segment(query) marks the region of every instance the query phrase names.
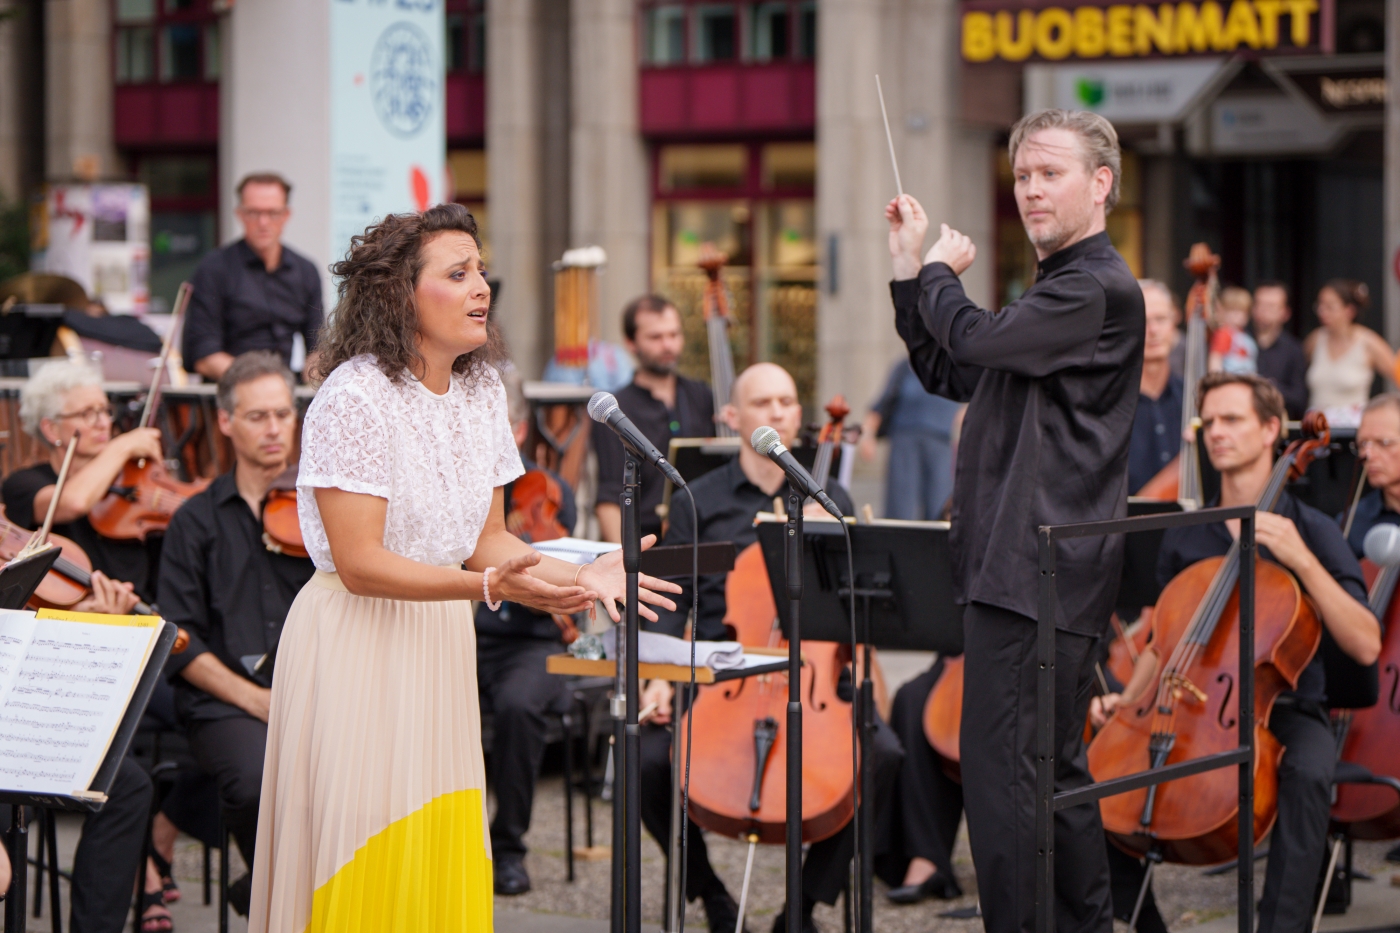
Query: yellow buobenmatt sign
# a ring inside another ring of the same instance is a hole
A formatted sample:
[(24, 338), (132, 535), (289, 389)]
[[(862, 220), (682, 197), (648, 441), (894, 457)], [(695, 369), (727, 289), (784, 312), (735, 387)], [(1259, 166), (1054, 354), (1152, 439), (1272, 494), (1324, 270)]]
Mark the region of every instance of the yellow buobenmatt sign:
[(1198, 4), (1192, 2), (1103, 6), (1051, 7), (1005, 11), (968, 10), (962, 14), (962, 57), (968, 62), (1025, 61), (1034, 55), (1046, 60), (1172, 56), (1308, 47), (1314, 43), (1311, 18), (1319, 9), (1317, 0), (1233, 0), (1227, 4), (1209, 0)]

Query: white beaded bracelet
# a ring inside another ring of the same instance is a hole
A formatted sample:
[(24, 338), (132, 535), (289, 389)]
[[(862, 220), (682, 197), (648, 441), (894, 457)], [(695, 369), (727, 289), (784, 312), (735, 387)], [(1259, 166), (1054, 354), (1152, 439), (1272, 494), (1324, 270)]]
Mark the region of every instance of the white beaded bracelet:
[(483, 584), (483, 596), (489, 610), (493, 612), (498, 611), (501, 605), (501, 601), (499, 600), (493, 602), (490, 596), (489, 589), (489, 575), (497, 568), (491, 567), (487, 567), (483, 573), (482, 586)]

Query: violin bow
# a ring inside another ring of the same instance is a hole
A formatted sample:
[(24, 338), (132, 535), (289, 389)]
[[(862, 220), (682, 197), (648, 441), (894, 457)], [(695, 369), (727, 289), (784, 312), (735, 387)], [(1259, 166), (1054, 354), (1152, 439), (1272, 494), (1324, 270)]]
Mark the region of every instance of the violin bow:
[(141, 427), (149, 427), (148, 419), (152, 416), (160, 391), (160, 383), (168, 362), (175, 336), (181, 324), (181, 320), (191, 298), (193, 289), (189, 282), (182, 282), (178, 291), (170, 325), (165, 337), (150, 389), (147, 395), (141, 419), (139, 423)]
[(877, 73), (875, 78), (879, 100), (887, 141), (898, 193), (901, 198), (904, 194), (892, 139), (892, 135), (886, 109), (880, 77)]
[(55, 485), (43, 525), (35, 533), (11, 562), (18, 561), (45, 550), (52, 546), (48, 541), (48, 536), (52, 526), (57, 506), (61, 496), (81, 431), (75, 431), (69, 442)]

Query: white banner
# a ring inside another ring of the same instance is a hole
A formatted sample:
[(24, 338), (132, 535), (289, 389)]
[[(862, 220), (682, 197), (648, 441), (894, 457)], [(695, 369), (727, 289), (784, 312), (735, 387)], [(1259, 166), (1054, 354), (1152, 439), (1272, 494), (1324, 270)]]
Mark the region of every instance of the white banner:
[(327, 0), (331, 5), (330, 37), (331, 95), (331, 259), (343, 258), (351, 238), (388, 213), (422, 210), (451, 196), (445, 191), (444, 28), (443, 0)]

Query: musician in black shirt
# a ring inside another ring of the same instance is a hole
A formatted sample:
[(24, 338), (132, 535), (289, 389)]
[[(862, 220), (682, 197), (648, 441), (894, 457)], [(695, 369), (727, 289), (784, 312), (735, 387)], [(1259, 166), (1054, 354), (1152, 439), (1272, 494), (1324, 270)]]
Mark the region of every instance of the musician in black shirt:
[[(658, 296), (645, 296), (632, 301), (623, 312), (623, 327), (627, 348), (638, 364), (632, 383), (615, 393), (620, 408), (664, 456), (673, 437), (711, 437), (715, 435), (713, 394), (707, 384), (677, 374), (677, 366), (685, 344), (680, 315), (672, 303)], [(598, 486), (595, 509), (603, 541), (621, 542), (621, 512), (619, 501), (622, 489), (624, 454), (619, 438), (606, 424), (593, 423), (591, 440), (598, 459)], [(642, 535), (661, 534), (662, 520), (656, 511), (663, 499), (664, 479), (655, 467), (643, 462), (640, 469), (639, 522)]]
[[(1256, 533), (1260, 558), (1274, 561), (1292, 572), (1315, 606), (1322, 622), (1322, 645), (1291, 689), (1282, 693), (1275, 703), (1267, 725), (1285, 749), (1278, 771), (1278, 808), (1259, 911), (1259, 933), (1292, 933), (1309, 928), (1323, 859), (1337, 747), (1329, 722), (1328, 670), (1357, 670), (1374, 662), (1380, 651), (1380, 626), (1370, 611), (1360, 568), (1336, 522), (1284, 491), (1273, 512), (1257, 512)], [(1221, 495), (1213, 504), (1227, 507), (1257, 503), (1273, 469), (1273, 451), (1286, 415), (1283, 397), (1268, 379), (1251, 374), (1213, 373), (1202, 380), (1198, 396), (1203, 440), (1212, 464), (1221, 473)], [(1168, 529), (1159, 551), (1158, 580), (1164, 586), (1183, 570), (1201, 560), (1226, 554), (1238, 532), (1238, 521)], [(1151, 646), (1139, 659), (1139, 667), (1160, 665)], [(1110, 710), (1119, 704), (1114, 697), (1107, 702)]]
[[(691, 483), (699, 521), (698, 537), (702, 543), (730, 541), (740, 550), (756, 542), (755, 515), (773, 508), (774, 498), (785, 494), (786, 480), (780, 468), (745, 444), (736, 458)], [(785, 444), (792, 444), (801, 425), (801, 407), (791, 375), (773, 363), (760, 363), (749, 368), (735, 380), (730, 403), (721, 412), (727, 424), (746, 439), (761, 425), (775, 428)], [(644, 825), (665, 851), (670, 837), (671, 735), (663, 726), (671, 721), (674, 690), (669, 683), (659, 680), (648, 683), (639, 702), (642, 709), (656, 704), (657, 714), (642, 730), (641, 770), (642, 796), (640, 807)], [(849, 823), (838, 834), (811, 845), (803, 863), (803, 930), (815, 931), (812, 915), (816, 902), (832, 904), (844, 888), (854, 850), (854, 831)], [(703, 837), (694, 823), (689, 826), (686, 887), (689, 897), (703, 899), (711, 931), (729, 933), (735, 929), (736, 904), (711, 866)], [(701, 576), (696, 630), (699, 640), (726, 640), (725, 574)], [(884, 723), (877, 722), (872, 750), (877, 807), (887, 801), (902, 755), (898, 741)], [(674, 497), (666, 545), (688, 544), (696, 540), (696, 529), (685, 497)], [(687, 578), (671, 612), (658, 606), (656, 629), (676, 637), (682, 636), (692, 598)], [(826, 485), (831, 497), (846, 515), (854, 512), (848, 493), (836, 482)], [(837, 694), (849, 699), (849, 680), (844, 677)], [(775, 933), (786, 931), (784, 914), (773, 924)], [(808, 507), (814, 515), (825, 515), (814, 504)]]
[[(263, 538), (262, 510), (269, 488), (287, 470), (298, 415), (293, 398), (294, 377), (275, 353), (255, 350), (236, 358), (219, 380), (218, 421), (221, 432), (231, 440), (235, 458), (233, 470), (216, 478), (208, 489), (192, 497), (174, 514), (166, 534), (160, 573), (160, 603), (163, 616), (189, 633), (189, 647), (166, 662), (165, 674), (175, 686), (176, 709), (196, 761), (217, 782), (225, 822), (252, 869), (270, 700), (271, 670), (255, 676), (250, 668), (276, 648), (290, 604), (315, 571), (309, 558), (273, 552)], [(230, 901), (241, 914), (247, 913), (251, 877), (245, 875), (230, 885)]]
[(1365, 465), (1366, 479), (1371, 488), (1358, 502), (1347, 540), (1357, 558), (1364, 556), (1363, 544), (1367, 533), (1379, 523), (1400, 524), (1400, 393), (1381, 394), (1370, 400), (1363, 413), (1356, 437), (1357, 450)]
[[(929, 390), (968, 405), (958, 454), (952, 515), (953, 580), (965, 613), (965, 682), (961, 748), (966, 810), (979, 885), (988, 933), (1028, 930), (1034, 925), (1036, 626), (1039, 576), (1037, 526), (1123, 517), (1126, 513), (1129, 438), (1139, 390), (1144, 340), (1143, 292), (1106, 235), (1106, 216), (1119, 198), (1121, 162), (1116, 133), (1106, 119), (1091, 113), (1050, 110), (1028, 115), (1013, 128), (1009, 145), (1018, 209), (1039, 261), (1037, 282), (998, 313), (981, 309), (968, 298), (958, 278), (977, 253), (969, 238), (946, 226), (921, 264), (920, 254), (929, 219), (915, 200), (905, 195), (888, 204), (897, 329), (909, 348), (911, 363)], [(1123, 551), (1122, 536), (1068, 539), (1057, 549), (1056, 790), (1090, 784), (1082, 739), (1096, 639), (1105, 629), (1116, 593)], [(1060, 809), (1055, 818), (1055, 905), (1058, 930), (1109, 932), (1111, 921), (1108, 873), (1097, 805)]]

